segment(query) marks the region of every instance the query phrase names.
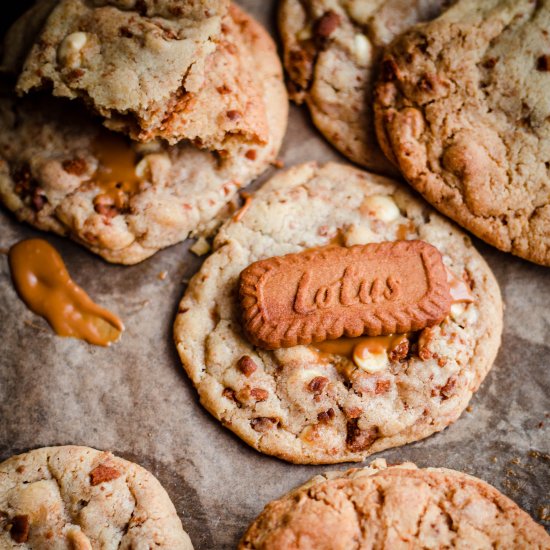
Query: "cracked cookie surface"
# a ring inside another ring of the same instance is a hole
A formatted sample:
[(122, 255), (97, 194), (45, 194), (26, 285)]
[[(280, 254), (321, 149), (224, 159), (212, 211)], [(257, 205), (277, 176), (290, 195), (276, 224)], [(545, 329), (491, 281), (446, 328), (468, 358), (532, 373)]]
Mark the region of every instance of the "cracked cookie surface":
[(299, 103), (306, 102), (316, 126), (340, 152), (355, 162), (381, 174), (395, 175), (399, 172), (384, 156), (378, 145), (374, 130), (372, 107), (373, 86), (379, 67), (380, 57), (385, 46), (397, 35), (417, 22), (430, 19), (439, 14), (448, 1), (442, 0), (392, 0), (381, 2), (377, 0), (282, 0), (279, 13), (279, 25), (284, 48), (284, 57), (292, 98)]
[[(183, 142), (171, 147), (162, 141), (140, 144), (104, 129), (78, 106), (61, 99), (37, 97), (16, 99), (6, 92), (0, 98), (0, 200), (21, 219), (41, 229), (69, 236), (111, 262), (133, 264), (150, 256), (160, 249), (183, 240), (191, 233), (202, 234), (210, 231), (238, 190), (266, 169), (278, 153), (286, 127), (288, 102), (282, 78), (282, 69), (271, 38), (261, 26), (241, 11), (233, 11), (242, 40), (251, 56), (262, 91), (262, 101), (266, 109), (269, 132), (268, 143), (251, 146), (243, 143), (229, 156), (224, 157)], [(105, 181), (113, 170), (122, 181)], [(115, 159), (111, 149), (120, 153)], [(126, 166), (119, 166), (123, 157)]]
[(378, 137), (384, 152), (398, 167), (410, 184), (438, 209), (493, 246), (543, 265), (550, 265), (550, 102), (547, 91), (550, 80), (550, 2), (492, 0), (480, 3), (473, 0), (462, 0), (437, 19), (415, 28), (398, 38), (386, 53), (375, 99), (375, 114)]
[[(175, 2), (171, 0), (132, 2), (93, 0), (63, 0), (52, 6), (47, 0), (44, 0), (23, 17), (24, 24), (43, 27), (38, 35), (6, 44), (5, 66), (16, 68), (16, 60), (25, 58), (17, 86), (18, 94), (48, 87), (55, 96), (81, 99), (95, 112), (100, 114), (109, 128), (126, 132), (135, 140), (146, 141), (160, 137), (173, 144), (186, 138), (207, 149), (222, 150), (236, 147), (239, 143), (258, 144), (267, 142), (268, 130), (260, 83), (254, 75), (254, 55), (240, 39), (240, 31), (250, 32), (251, 28), (237, 7), (229, 5), (229, 1)], [(52, 9), (46, 21), (39, 6)], [(21, 24), (15, 24), (16, 30), (25, 32)], [(28, 41), (35, 43), (28, 49)]]
[[(181, 302), (173, 333), (183, 365), (200, 395), (201, 403), (223, 424), (257, 450), (297, 463), (331, 463), (362, 460), (369, 454), (423, 438), (445, 428), (459, 417), (492, 365), (499, 344), (502, 327), (502, 306), (498, 285), (484, 261), (463, 233), (392, 180), (338, 164), (318, 165), (311, 163), (293, 168), (272, 178), (249, 202), (247, 207), (222, 227), (214, 242), (214, 251), (191, 281)], [(385, 370), (372, 374), (356, 366), (349, 358), (338, 355), (322, 354), (310, 345), (267, 351), (256, 348), (246, 339), (241, 328), (237, 294), (239, 273), (254, 261), (330, 244), (336, 238), (348, 246), (401, 239), (422, 239), (438, 248), (449, 271), (469, 284), (476, 301), (456, 308), (441, 324), (411, 337), (407, 351), (392, 358)]]
[(388, 467), (384, 459), (378, 459), (366, 468), (350, 470), (344, 473), (332, 472), (315, 477), (307, 483), (281, 498), (268, 504), (246, 532), (238, 546), (239, 550), (282, 550), (314, 548), (318, 550), (342, 550), (352, 548), (367, 548), (375, 550), (410, 548), (449, 548), (504, 549), (525, 548), (541, 549), (549, 547), (550, 539), (543, 527), (537, 524), (511, 500), (480, 479), (452, 470), (440, 468), (418, 469), (412, 462)]
[(192, 550), (191, 541), (183, 529), (173, 504), (166, 492), (155, 477), (142, 467), (106, 452), (79, 446), (42, 448), (12, 457), (0, 464), (0, 548), (19, 548), (73, 550), (151, 548), (171, 550)]

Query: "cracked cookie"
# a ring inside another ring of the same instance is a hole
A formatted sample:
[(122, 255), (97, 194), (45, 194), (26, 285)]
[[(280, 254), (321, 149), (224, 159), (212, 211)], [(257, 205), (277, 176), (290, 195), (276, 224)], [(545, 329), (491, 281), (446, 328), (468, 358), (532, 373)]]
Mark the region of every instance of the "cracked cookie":
[(443, 468), (417, 468), (412, 462), (389, 467), (384, 459), (377, 459), (366, 468), (318, 475), (305, 484), (279, 499), (268, 504), (248, 529), (238, 546), (238, 550), (283, 550), (313, 548), (317, 550), (346, 550), (350, 548), (367, 548), (375, 550), (409, 548), (447, 548), (506, 549), (523, 548), (542, 549), (550, 546), (550, 538), (544, 529), (507, 497), (482, 480), (460, 472)]
[[(362, 460), (372, 453), (427, 437), (456, 421), (490, 369), (499, 345), (502, 326), (502, 307), (499, 288), (487, 265), (462, 232), (404, 189), (398, 182), (339, 164), (317, 165), (309, 162), (275, 176), (252, 197), (245, 210), (223, 225), (214, 241), (214, 251), (191, 281), (181, 302), (174, 327), (175, 341), (184, 367), (197, 390), (203, 407), (255, 449), (297, 463), (331, 463)], [(245, 335), (239, 303), (239, 274), (256, 261), (335, 244), (350, 246), (396, 240), (423, 240), (438, 249), (447, 270), (454, 304), (443, 322), (420, 331), (377, 338), (344, 338), (268, 351), (254, 346)]]
[(267, 168), (277, 155), (286, 129), (288, 102), (282, 79), (282, 70), (272, 40), (262, 27), (241, 11), (233, 11), (237, 14), (242, 39), (252, 58), (252, 63), (262, 90), (262, 100), (266, 108), (269, 133), (268, 143), (251, 146), (243, 142), (229, 156), (203, 150), (187, 142), (171, 146), (160, 140), (142, 144), (127, 140), (124, 136), (104, 129), (79, 106), (62, 99), (35, 96), (17, 100), (5, 92), (0, 98), (0, 200), (22, 220), (41, 229), (69, 236), (110, 262), (134, 264), (150, 256), (160, 249), (184, 240), (192, 231), (194, 235), (208, 233), (239, 190)]
[[(82, 99), (90, 109), (104, 117), (106, 126), (114, 130), (123, 131), (135, 140), (146, 141), (160, 137), (173, 144), (185, 139), (202, 148), (227, 152), (242, 144), (255, 145), (265, 144), (270, 136), (261, 83), (255, 69), (255, 53), (248, 48), (249, 38), (259, 31), (236, 6), (229, 6), (228, 1), (176, 2), (172, 0), (134, 2), (130, 4), (116, 0), (62, 0), (53, 6), (38, 36), (29, 37), (33, 47), (24, 55), (28, 40), (17, 39), (13, 45), (7, 44), (5, 66), (13, 68), (21, 58), (25, 58), (17, 85), (18, 94), (48, 87), (55, 96)], [(41, 22), (44, 14), (35, 8), (29, 12)], [(47, 6), (47, 0), (39, 5)]]
[(142, 467), (106, 452), (79, 446), (63, 446), (38, 449), (12, 457), (0, 464), (0, 545), (3, 549), (18, 548), (51, 548), (85, 550), (100, 548), (154, 548), (170, 550), (192, 550), (192, 544), (167, 493), (154, 476)]
[(378, 138), (385, 153), (398, 167), (410, 184), (438, 209), (493, 246), (542, 265), (550, 265), (550, 103), (547, 92), (550, 81), (550, 44), (550, 2), (492, 0), (484, 2), (462, 0), (437, 19), (416, 27), (398, 38), (386, 52), (375, 96), (375, 115)]
[(297, 103), (305, 102), (308, 106), (315, 124), (323, 134), (340, 152), (353, 161), (378, 173), (397, 176), (398, 172), (384, 156), (378, 145), (374, 131), (372, 107), (373, 86), (383, 49), (394, 37), (419, 21), (429, 20), (439, 14), (449, 0), (391, 0), (382, 2), (374, 0), (282, 0), (279, 12), (279, 25), (284, 48), (284, 61), (288, 76), (291, 96)]

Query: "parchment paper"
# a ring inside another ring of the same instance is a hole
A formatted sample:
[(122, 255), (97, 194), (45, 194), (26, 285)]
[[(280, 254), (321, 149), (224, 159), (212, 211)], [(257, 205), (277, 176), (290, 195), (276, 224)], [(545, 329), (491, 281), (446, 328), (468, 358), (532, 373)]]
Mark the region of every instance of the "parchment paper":
[[(122, 316), (127, 327), (122, 340), (110, 349), (94, 347), (80, 341), (55, 337), (46, 322), (32, 314), (18, 298), (11, 283), (6, 255), (0, 255), (0, 458), (47, 445), (79, 444), (112, 451), (151, 470), (168, 491), (197, 550), (233, 548), (249, 523), (268, 502), (330, 467), (295, 466), (257, 453), (224, 428), (200, 406), (195, 392), (183, 370), (172, 342), (172, 322), (187, 279), (196, 271), (202, 261), (188, 252), (191, 240), (163, 251), (141, 264), (133, 267), (111, 266), (74, 243), (19, 225), (5, 209), (0, 210), (0, 248), (6, 248), (24, 237), (39, 236), (54, 244), (61, 253), (74, 279), (99, 303)], [(380, 454), (390, 462), (410, 460), (421, 466), (451, 467), (477, 476), (496, 486), (548, 528), (550, 524), (549, 427), (550, 355), (550, 271), (500, 252), (474, 240), (498, 277), (506, 305), (503, 344), (495, 365), (466, 413), (450, 428), (423, 441)], [(292, 106), (286, 141), (281, 155), (287, 167), (308, 160), (342, 160), (311, 125), (306, 111)], [(241, 4), (255, 14), (274, 33), (275, 0), (241, 0)], [(164, 270), (169, 275), (162, 281), (157, 275)], [(348, 469), (345, 464), (331, 468)]]

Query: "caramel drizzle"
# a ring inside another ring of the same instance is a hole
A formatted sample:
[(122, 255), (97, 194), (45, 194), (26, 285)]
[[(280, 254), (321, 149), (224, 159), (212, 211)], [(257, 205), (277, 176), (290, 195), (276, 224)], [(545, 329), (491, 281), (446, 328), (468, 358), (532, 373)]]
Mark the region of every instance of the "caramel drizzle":
[(246, 192), (241, 192), (241, 196), (244, 200), (244, 202), (240, 209), (237, 210), (233, 216), (232, 220), (238, 223), (242, 219), (247, 211), (250, 207), (253, 199), (252, 195)]
[[(328, 360), (335, 355), (341, 356), (353, 360), (354, 355), (365, 358), (368, 354), (379, 354), (385, 351), (388, 354), (402, 342), (410, 336), (410, 334), (396, 334), (392, 335), (374, 337), (364, 336), (352, 338), (344, 337), (312, 344), (311, 346), (319, 352), (320, 359), (324, 360)], [(475, 296), (466, 282), (456, 276), (452, 271), (447, 268), (447, 278), (453, 303), (470, 303), (475, 301)]]
[(136, 174), (137, 154), (123, 137), (110, 132), (101, 132), (92, 145), (92, 150), (98, 161), (98, 167), (90, 182), (101, 190), (100, 194), (95, 197), (94, 203), (113, 204), (117, 209), (121, 210), (127, 207), (128, 197), (139, 193), (141, 180)]
[(352, 360), (354, 355), (363, 357), (369, 353), (378, 354), (385, 352), (389, 353), (409, 336), (406, 334), (396, 334), (394, 335), (372, 337), (367, 336), (355, 337), (343, 337), (333, 340), (326, 340), (322, 342), (311, 344), (320, 354), (320, 358), (327, 359), (331, 356), (336, 355), (342, 356)]
[(9, 261), (12, 278), (17, 292), (31, 311), (45, 318), (58, 335), (78, 338), (98, 346), (108, 346), (119, 339), (124, 328), (123, 322), (114, 314), (94, 303), (84, 290), (72, 280), (60, 255), (49, 243), (41, 239), (30, 239), (19, 242), (10, 248)]

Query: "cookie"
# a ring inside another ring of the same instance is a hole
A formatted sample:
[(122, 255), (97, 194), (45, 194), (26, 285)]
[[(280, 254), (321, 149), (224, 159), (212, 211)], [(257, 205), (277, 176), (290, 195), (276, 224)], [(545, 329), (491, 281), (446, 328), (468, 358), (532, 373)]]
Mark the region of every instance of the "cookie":
[[(487, 265), (462, 232), (401, 187), (398, 182), (339, 164), (317, 165), (309, 162), (275, 176), (257, 192), (244, 209), (223, 225), (214, 241), (214, 251), (190, 283), (179, 307), (173, 334), (183, 365), (199, 394), (201, 403), (223, 424), (259, 451), (297, 463), (331, 463), (362, 460), (370, 454), (426, 437), (456, 421), (490, 369), (499, 345), (502, 326), (502, 307), (499, 288)], [(473, 297), (455, 297), (450, 314), (441, 324), (423, 331), (379, 340), (343, 339), (268, 351), (255, 347), (247, 338), (242, 325), (238, 291), (240, 273), (254, 262), (333, 244), (349, 246), (400, 240), (422, 240), (437, 248), (453, 281), (460, 283)]]
[(132, 7), (118, 0), (104, 1), (61, 0), (52, 10), (26, 57), (17, 85), (19, 94), (46, 87), (56, 96), (82, 99), (97, 113), (106, 118), (106, 125), (112, 129), (125, 129), (134, 140), (147, 141), (161, 136), (173, 144), (185, 138), (210, 149), (224, 149), (228, 140), (250, 143), (265, 143), (268, 138), (268, 129), (261, 87), (254, 74), (254, 56), (240, 40), (240, 31), (250, 32), (250, 26), (235, 6), (227, 13), (229, 1), (175, 2), (171, 0), (160, 2), (134, 2)]
[(239, 279), (239, 293), (243, 328), (248, 339), (257, 346), (269, 349), (308, 344), (343, 337), (376, 336), (417, 331), (440, 323), (449, 315), (452, 299), (445, 267), (440, 253), (436, 248), (422, 241), (414, 240), (361, 245), (346, 247), (336, 246), (254, 262), (241, 273)]
[(550, 25), (550, 3), (521, 0), (517, 2), (461, 0), (438, 19), (415, 28), (399, 37), (386, 53), (375, 97), (375, 113), (378, 138), (386, 154), (398, 167), (410, 184), (438, 209), (493, 246), (539, 264), (550, 265), (550, 184), (548, 180), (550, 161), (550, 103), (546, 100), (550, 74), (550, 41), (547, 31)]
[(0, 464), (0, 548), (71, 548), (81, 550), (96, 548), (156, 548), (170, 550), (192, 550), (193, 546), (179, 519), (175, 509), (167, 493), (153, 475), (138, 465), (102, 451), (80, 446), (63, 446), (37, 449), (8, 459)]
[(288, 76), (291, 96), (298, 103), (305, 102), (308, 106), (315, 125), (340, 152), (353, 161), (375, 172), (396, 176), (399, 172), (384, 156), (377, 143), (374, 130), (372, 108), (373, 87), (383, 49), (394, 37), (418, 21), (428, 20), (439, 14), (448, 1), (442, 0), (391, 0), (383, 2), (371, 0), (281, 0), (279, 15), (279, 26), (284, 48), (284, 61)]
[(104, 129), (79, 106), (60, 99), (35, 96), (18, 100), (5, 93), (0, 100), (0, 200), (21, 219), (41, 229), (69, 236), (112, 263), (134, 264), (150, 256), (160, 249), (183, 240), (191, 234), (202, 234), (212, 230), (217, 218), (223, 215), (237, 191), (266, 169), (278, 153), (286, 127), (288, 102), (282, 78), (282, 71), (273, 42), (264, 29), (244, 13), (233, 10), (244, 43), (252, 56), (268, 117), (269, 139), (267, 144), (251, 146), (243, 143), (229, 156), (202, 150), (185, 141), (172, 147), (159, 140), (145, 144), (130, 142), (122, 136)]
[(378, 459), (365, 468), (316, 476), (307, 483), (279, 499), (268, 504), (259, 516), (250, 526), (238, 545), (239, 550), (255, 550), (308, 548), (338, 550), (353, 548), (386, 549), (409, 548), (448, 548), (505, 549), (524, 548), (541, 549), (550, 547), (550, 538), (543, 528), (506, 496), (482, 480), (460, 472), (443, 468), (417, 468), (412, 462), (389, 467), (384, 459)]

